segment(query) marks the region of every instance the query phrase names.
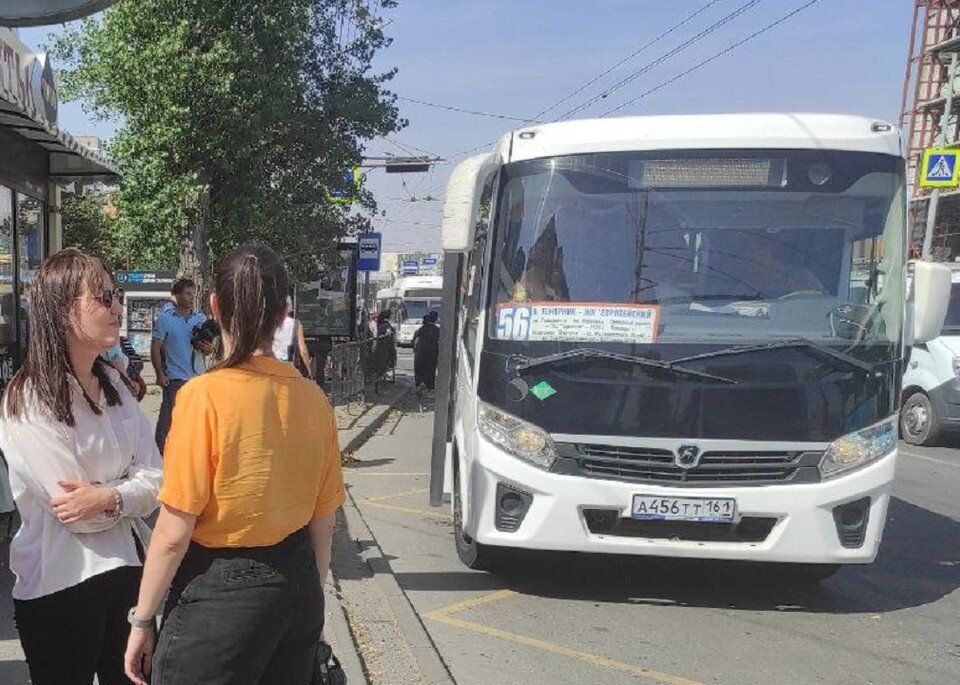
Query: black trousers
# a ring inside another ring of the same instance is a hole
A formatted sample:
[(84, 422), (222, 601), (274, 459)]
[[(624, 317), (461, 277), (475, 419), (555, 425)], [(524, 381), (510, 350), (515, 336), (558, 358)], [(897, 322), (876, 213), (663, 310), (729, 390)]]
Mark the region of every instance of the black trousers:
[(186, 381), (180, 380), (170, 380), (168, 386), (162, 388), (162, 400), (155, 432), (155, 439), (162, 456), (166, 439), (172, 423), (172, 414), (175, 403), (176, 396), (179, 391), (186, 383)]
[(435, 389), (437, 368), (439, 353), (437, 350), (428, 350), (430, 351), (417, 352), (414, 359), (415, 385), (419, 388), (421, 384), (425, 384), (427, 388), (431, 390)]
[(323, 596), (314, 555), (306, 529), (301, 529), (274, 547), (209, 549), (193, 543), (175, 577), (165, 609), (153, 666), (151, 685), (309, 685), (318, 641), (323, 627)]
[(131, 685), (123, 671), (123, 658), (129, 633), (128, 610), (136, 604), (142, 568), (138, 567), (122, 567), (93, 577), (71, 588), (33, 600), (15, 600), (15, 619), (33, 685), (91, 685), (96, 674), (100, 685)]

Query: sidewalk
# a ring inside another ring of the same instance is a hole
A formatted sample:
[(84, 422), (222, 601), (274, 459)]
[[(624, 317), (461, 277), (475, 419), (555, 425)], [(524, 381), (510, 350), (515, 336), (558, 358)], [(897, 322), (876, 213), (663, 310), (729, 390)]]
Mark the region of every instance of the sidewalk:
[[(371, 588), (369, 583), (358, 580), (357, 568), (348, 574), (345, 570), (352, 564), (356, 565), (357, 558), (342, 512), (339, 517), (341, 523), (335, 540), (334, 567), (325, 587), (327, 625), (324, 634), (346, 672), (350, 685), (368, 682), (363, 660), (356, 645), (342, 600), (344, 592), (355, 606), (353, 614), (372, 605), (369, 599)], [(356, 402), (335, 408), (339, 430), (339, 438), (344, 460), (349, 461), (352, 455), (387, 419), (410, 389), (401, 377), (396, 384), (388, 383), (381, 384), (379, 394), (375, 394), (371, 385), (365, 403)], [(10, 594), (14, 578), (7, 568), (7, 546), (0, 543), (0, 685), (28, 685), (29, 679), (13, 620), (13, 604)], [(141, 405), (154, 424), (159, 413), (160, 401), (159, 389), (151, 385)], [(405, 683), (417, 682), (417, 678), (400, 676), (401, 671), (391, 671), (387, 681), (377, 678), (374, 682)], [(369, 641), (369, 635), (361, 634), (360, 622), (354, 617), (354, 632), (359, 634), (359, 642)], [(391, 651), (404, 651), (396, 646), (380, 644)], [(388, 622), (390, 617), (380, 617)]]

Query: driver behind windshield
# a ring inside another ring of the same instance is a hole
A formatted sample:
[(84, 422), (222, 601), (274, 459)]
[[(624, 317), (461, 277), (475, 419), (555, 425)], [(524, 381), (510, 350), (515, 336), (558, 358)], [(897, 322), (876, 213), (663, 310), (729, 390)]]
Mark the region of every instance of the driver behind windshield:
[(741, 241), (741, 267), (745, 272), (743, 276), (745, 284), (756, 291), (755, 299), (771, 300), (791, 295), (814, 294), (826, 294), (826, 289), (820, 280), (805, 266), (801, 263), (806, 255), (801, 251), (772, 236), (761, 233), (754, 236), (753, 240)]

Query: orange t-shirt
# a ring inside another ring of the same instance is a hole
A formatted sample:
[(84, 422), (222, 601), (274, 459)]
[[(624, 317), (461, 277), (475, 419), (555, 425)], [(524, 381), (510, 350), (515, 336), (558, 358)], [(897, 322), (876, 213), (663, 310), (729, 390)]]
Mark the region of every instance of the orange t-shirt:
[(188, 382), (177, 394), (172, 424), (164, 449), (164, 477), (159, 499), (165, 505), (198, 516), (192, 540), (206, 547), (260, 547), (276, 544), (314, 519), (331, 516), (345, 499), (335, 416), (327, 398), (316, 384), (302, 376), (293, 366), (268, 357), (254, 357), (240, 366), (209, 372)]

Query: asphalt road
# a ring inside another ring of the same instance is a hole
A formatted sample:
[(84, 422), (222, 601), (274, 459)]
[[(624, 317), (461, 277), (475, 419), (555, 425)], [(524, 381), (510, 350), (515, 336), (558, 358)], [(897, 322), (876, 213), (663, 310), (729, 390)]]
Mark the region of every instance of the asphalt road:
[(808, 587), (785, 582), (774, 569), (749, 565), (602, 555), (526, 553), (512, 555), (508, 567), (494, 574), (469, 571), (459, 563), (454, 550), (448, 510), (429, 507), (427, 497), (432, 408), (411, 397), (404, 413), (398, 414), (359, 452), (360, 462), (347, 470), (350, 492), (456, 682), (466, 685), (497, 682), (606, 684), (629, 682), (653, 682), (686, 685), (717, 683), (745, 685), (872, 684), (942, 685), (960, 682), (960, 462), (960, 450), (903, 448), (881, 556), (873, 566), (848, 567), (820, 586)]

